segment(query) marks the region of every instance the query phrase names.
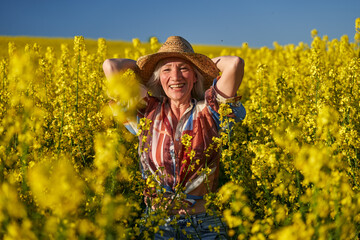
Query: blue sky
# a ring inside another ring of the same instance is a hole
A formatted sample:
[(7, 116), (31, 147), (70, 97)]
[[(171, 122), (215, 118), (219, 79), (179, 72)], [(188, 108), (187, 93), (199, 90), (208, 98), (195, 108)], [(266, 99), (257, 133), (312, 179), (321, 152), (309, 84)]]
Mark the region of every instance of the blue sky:
[(236, 46), (241, 46), (244, 41), (251, 47), (273, 46), (274, 40), (283, 45), (290, 44), (296, 44), (300, 42), (311, 43), (311, 29), (317, 29), (320, 36), (327, 35), (330, 39), (339, 38), (343, 35), (348, 35), (353, 42), (355, 19), (360, 17), (360, 0), (299, 0), (295, 1), (285, 0), (216, 0), (186, 0), (180, 1), (166, 0), (127, 0), (61, 0), (0, 0), (0, 35), (11, 36), (25, 36), (72, 37), (80, 35), (95, 39), (101, 37), (111, 40), (124, 40), (128, 41), (134, 38), (138, 38), (142, 41), (146, 41), (152, 36), (157, 36), (162, 43), (169, 35), (178, 35), (182, 36), (194, 44), (202, 44)]

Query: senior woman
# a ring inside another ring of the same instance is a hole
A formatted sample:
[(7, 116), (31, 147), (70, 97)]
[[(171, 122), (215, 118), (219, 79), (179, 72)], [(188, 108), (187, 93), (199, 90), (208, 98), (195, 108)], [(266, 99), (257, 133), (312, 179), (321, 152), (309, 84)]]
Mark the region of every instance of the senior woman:
[[(137, 119), (146, 118), (150, 120), (150, 127), (147, 133), (146, 143), (149, 147), (147, 151), (139, 151), (141, 170), (145, 179), (152, 175), (158, 175), (158, 184), (165, 189), (170, 200), (180, 186), (184, 188), (184, 203), (180, 209), (169, 207), (169, 215), (191, 216), (187, 218), (181, 218), (177, 221), (178, 226), (171, 225), (171, 216), (164, 226), (160, 227), (163, 239), (185, 236), (182, 231), (175, 231), (179, 229), (184, 230), (195, 238), (208, 239), (214, 239), (226, 233), (220, 222), (213, 217), (206, 214), (204, 195), (211, 191), (216, 191), (218, 182), (220, 153), (210, 147), (213, 137), (218, 137), (220, 129), (219, 108), (221, 103), (229, 103), (233, 113), (229, 115), (236, 121), (241, 121), (245, 116), (245, 110), (236, 95), (244, 74), (244, 62), (241, 58), (234, 56), (222, 56), (211, 59), (204, 55), (195, 52), (189, 42), (178, 36), (170, 36), (157, 53), (141, 57), (136, 61), (128, 59), (107, 59), (102, 66), (107, 79), (116, 73), (128, 69), (132, 69), (141, 76), (145, 90), (143, 98), (145, 104), (138, 111)], [(189, 135), (190, 147), (193, 153), (190, 157), (187, 148), (182, 144), (181, 140), (184, 135)], [(137, 124), (131, 122), (125, 126), (133, 133), (137, 133)], [(220, 234), (209, 229), (209, 225), (216, 226), (221, 226)], [(206, 167), (211, 170), (207, 177), (199, 172)], [(145, 198), (150, 199), (154, 196), (145, 192)], [(161, 238), (159, 232), (154, 238)], [(143, 136), (140, 133), (140, 141)]]

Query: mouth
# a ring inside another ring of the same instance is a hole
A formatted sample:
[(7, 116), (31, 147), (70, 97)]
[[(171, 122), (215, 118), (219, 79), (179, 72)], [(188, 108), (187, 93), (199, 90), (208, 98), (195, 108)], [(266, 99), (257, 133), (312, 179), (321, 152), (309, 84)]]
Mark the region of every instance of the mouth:
[(185, 86), (185, 83), (180, 83), (182, 84), (174, 84), (168, 86), (172, 89), (179, 89)]

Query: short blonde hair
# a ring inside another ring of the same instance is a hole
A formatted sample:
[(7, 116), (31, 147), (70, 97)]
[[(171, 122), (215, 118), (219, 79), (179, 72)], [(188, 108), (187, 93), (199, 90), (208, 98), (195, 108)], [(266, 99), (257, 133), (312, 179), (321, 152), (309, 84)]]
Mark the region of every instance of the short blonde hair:
[[(166, 95), (162, 87), (160, 80), (160, 69), (163, 65), (163, 61), (159, 61), (157, 64), (153, 73), (146, 85), (146, 86), (152, 94), (152, 96), (154, 96), (160, 98)], [(205, 80), (205, 79), (198, 69), (191, 63), (189, 63), (193, 69), (194, 70), (197, 81), (195, 82), (191, 92), (191, 97), (196, 99), (199, 100), (203, 100), (204, 98), (204, 89), (203, 84)]]

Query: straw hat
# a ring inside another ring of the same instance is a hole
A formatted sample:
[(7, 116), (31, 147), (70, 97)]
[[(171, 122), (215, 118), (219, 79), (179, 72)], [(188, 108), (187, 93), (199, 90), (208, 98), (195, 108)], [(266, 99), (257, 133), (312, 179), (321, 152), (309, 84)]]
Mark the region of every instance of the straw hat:
[(140, 74), (146, 83), (153, 73), (158, 62), (163, 59), (171, 57), (178, 57), (186, 60), (190, 62), (197, 67), (197, 68), (204, 77), (205, 79), (204, 85), (204, 89), (209, 88), (212, 84), (213, 80), (219, 75), (219, 71), (214, 62), (208, 57), (202, 54), (195, 53), (191, 45), (188, 41), (183, 38), (179, 36), (170, 36), (166, 41), (160, 48), (157, 53), (146, 55), (141, 57), (137, 60), (137, 64), (140, 70)]

